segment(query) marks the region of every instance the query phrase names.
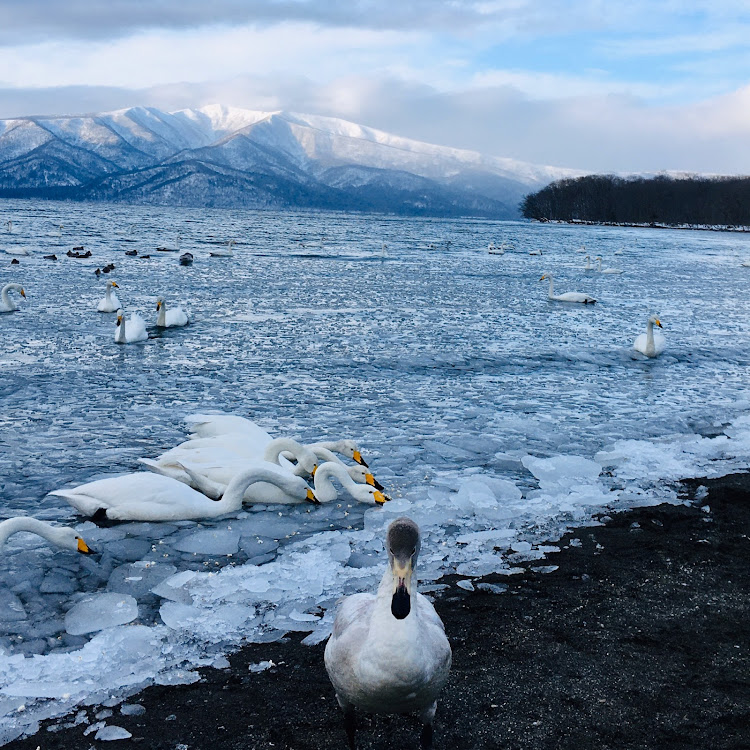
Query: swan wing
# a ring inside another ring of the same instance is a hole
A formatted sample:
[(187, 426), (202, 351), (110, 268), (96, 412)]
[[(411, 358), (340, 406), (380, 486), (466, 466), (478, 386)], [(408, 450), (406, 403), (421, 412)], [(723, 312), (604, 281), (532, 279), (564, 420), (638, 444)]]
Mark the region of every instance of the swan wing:
[(572, 292), (568, 292), (560, 295), (555, 295), (553, 299), (566, 302), (574, 302), (588, 304), (597, 302), (595, 301), (597, 300), (584, 293)]
[(185, 311), (180, 307), (175, 308), (169, 308), (166, 312), (166, 325), (169, 327), (175, 327), (187, 325), (189, 322), (189, 317)]
[(199, 438), (215, 437), (235, 433), (247, 435), (249, 440), (253, 440), (264, 446), (272, 440), (272, 436), (254, 422), (243, 417), (235, 415), (220, 414), (216, 415), (204, 414), (189, 415), (184, 420), (190, 427), (193, 434)]
[(148, 336), (144, 319), (138, 313), (133, 313), (127, 322), (126, 327), (126, 336), (128, 343), (146, 340)]

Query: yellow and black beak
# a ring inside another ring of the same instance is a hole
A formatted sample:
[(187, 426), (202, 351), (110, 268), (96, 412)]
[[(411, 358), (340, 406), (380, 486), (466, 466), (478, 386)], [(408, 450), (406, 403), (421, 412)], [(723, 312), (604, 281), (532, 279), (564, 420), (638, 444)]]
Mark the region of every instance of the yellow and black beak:
[(546, 274), (544, 275), (540, 278), (540, 281), (542, 281), (546, 279), (547, 278)]
[(381, 491), (377, 490), (373, 493), (373, 498), (378, 505), (383, 505), (392, 498), (388, 497), (390, 496), (384, 495)]
[(359, 450), (354, 450), (352, 457), (355, 462), (360, 465), (364, 466), (365, 468), (369, 468), (365, 460), (363, 459)]
[(406, 618), (410, 614), (411, 604), (410, 588), (413, 566), (410, 558), (404, 562), (395, 557), (392, 562), (392, 568), (394, 579), (396, 586), (392, 597), (391, 612), (395, 618), (401, 620)]
[(122, 316), (118, 314), (116, 322), (116, 326), (120, 326), (120, 325), (122, 321)]
[(306, 491), (306, 500), (312, 504), (317, 505), (321, 504), (319, 500), (316, 497), (312, 490), (308, 488)]
[(314, 478), (316, 472), (318, 468), (318, 466), (319, 465), (315, 464), (311, 472), (311, 476)]
[(116, 284), (113, 280), (111, 283), (113, 287), (118, 288), (119, 288), (118, 284)]
[(382, 492), (384, 490), (384, 486), (377, 480), (374, 477), (371, 473), (367, 473), (365, 478), (366, 484), (374, 487), (378, 490)]
[(82, 553), (87, 555), (94, 554), (93, 550), (90, 548), (88, 546), (83, 539), (79, 537), (77, 540), (77, 546), (78, 552)]
[(26, 295), (24, 289), (21, 289), (20, 292), (21, 296), (25, 298), (26, 298)]
[(158, 301), (156, 306), (156, 310), (159, 311), (161, 306), (161, 302), (159, 301)]
[(664, 328), (663, 327), (659, 319), (655, 319), (654, 323), (660, 328)]

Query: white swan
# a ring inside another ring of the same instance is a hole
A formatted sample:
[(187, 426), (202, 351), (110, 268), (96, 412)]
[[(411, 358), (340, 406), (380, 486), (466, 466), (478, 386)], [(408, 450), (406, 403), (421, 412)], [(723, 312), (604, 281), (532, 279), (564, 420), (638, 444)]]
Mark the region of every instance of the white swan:
[(586, 255), (584, 259), (586, 261), (586, 265), (584, 269), (585, 271), (589, 271), (594, 270), (594, 267), (591, 263), (591, 257), (590, 255)]
[(162, 327), (173, 327), (184, 326), (189, 323), (189, 317), (185, 311), (180, 307), (167, 310), (167, 304), (164, 297), (158, 298), (156, 308), (158, 313), (157, 318), (156, 325)]
[(537, 249), (530, 251), (529, 254), (531, 256), (541, 256), (542, 252), (541, 248), (537, 248)]
[(89, 516), (104, 514), (107, 518), (115, 520), (164, 521), (177, 520), (198, 520), (215, 517), (240, 510), (245, 491), (252, 483), (265, 482), (282, 487), (289, 494), (299, 493), (301, 501), (308, 500), (312, 493), (303, 480), (261, 465), (255, 465), (235, 476), (226, 488), (221, 500), (212, 500), (205, 495), (172, 478), (148, 472), (133, 473), (92, 482), (70, 489), (56, 490), (49, 494), (61, 497), (83, 514)]
[[(241, 416), (226, 414), (208, 414), (198, 413), (187, 417), (183, 420), (188, 424), (191, 431), (191, 438), (225, 437), (234, 434), (242, 434), (248, 442), (258, 446), (256, 452), (273, 440), (270, 434), (254, 422)], [(334, 441), (324, 441), (307, 445), (308, 449), (313, 450), (318, 447), (333, 451), (353, 460), (357, 463), (367, 467), (368, 465), (362, 457), (356, 441), (349, 439), (342, 439)]]
[(176, 247), (172, 248), (173, 247), (163, 246), (157, 247), (156, 250), (162, 252), (179, 252), (180, 247), (181, 235), (177, 235)]
[(586, 248), (585, 244), (583, 244), (575, 251), (579, 253), (584, 253), (586, 252)]
[(12, 230), (13, 224), (12, 220), (8, 220), (6, 223), (8, 233), (12, 233)]
[(741, 264), (744, 267), (750, 267), (750, 259), (746, 260)]
[(0, 522), (0, 548), (11, 535), (20, 532), (29, 532), (42, 537), (53, 544), (61, 548), (86, 554), (93, 554), (93, 552), (75, 529), (68, 527), (57, 527), (32, 517), (16, 517)]
[(602, 256), (598, 256), (594, 259), (598, 261), (597, 272), (603, 274), (619, 274), (623, 273), (623, 269), (610, 268), (602, 269)]
[(25, 300), (26, 296), (24, 289), (20, 284), (14, 283), (9, 283), (4, 286), (0, 292), (0, 313), (12, 312), (19, 309), (15, 302), (10, 298), (9, 293), (11, 290), (19, 292)]
[(189, 440), (161, 454), (157, 459), (157, 464), (166, 465), (178, 462), (200, 463), (220, 467), (231, 464), (237, 460), (256, 461), (264, 461), (277, 465), (281, 465), (280, 457), (282, 452), (290, 452), (298, 462), (288, 470), (295, 475), (313, 474), (318, 463), (315, 454), (306, 447), (289, 438), (278, 438), (266, 443), (259, 443), (250, 439), (244, 434), (231, 434), (229, 435)]
[(504, 242), (499, 246), (495, 245), (494, 241), (488, 244), (488, 253), (496, 255), (503, 255), (505, 252)]
[(345, 466), (335, 462), (326, 462), (319, 466), (314, 476), (315, 495), (320, 502), (330, 502), (337, 499), (338, 493), (331, 480), (335, 478), (340, 482), (344, 490), (350, 494), (356, 501), (376, 505), (382, 505), (390, 498), (373, 486), (366, 484), (358, 484), (352, 479)]
[(108, 313), (115, 312), (119, 310), (121, 306), (116, 293), (112, 292), (112, 288), (119, 288), (117, 284), (113, 281), (107, 281), (106, 288), (105, 297), (99, 301), (97, 308), (98, 311)]
[(126, 327), (126, 321), (122, 309), (117, 311), (117, 316), (115, 334), (115, 342), (122, 344), (132, 343), (148, 339), (145, 322), (141, 316), (137, 313), (132, 313)]
[(230, 239), (227, 244), (227, 249), (217, 249), (209, 252), (209, 255), (213, 257), (233, 257), (233, 250), (232, 248), (236, 240)]
[[(384, 487), (377, 481), (365, 463), (357, 463), (353, 465), (347, 465), (332, 451), (320, 444), (310, 444), (305, 446), (312, 451), (318, 460), (319, 465), (329, 461), (343, 466), (353, 481), (363, 484), (368, 484), (383, 492)], [(283, 457), (287, 459), (291, 456), (282, 452)]]
[(568, 302), (573, 302), (587, 304), (593, 304), (597, 300), (583, 293), (575, 292), (569, 292), (559, 295), (554, 295), (553, 282), (553, 276), (549, 273), (542, 276), (540, 280), (542, 281), (548, 278), (550, 283), (549, 288), (549, 300)]
[(664, 328), (657, 316), (651, 316), (648, 320), (646, 333), (638, 335), (634, 343), (634, 349), (639, 352), (650, 358), (658, 357), (664, 350), (666, 346), (666, 340), (662, 333), (654, 332), (654, 325)]
[(432, 725), (440, 691), (448, 679), (452, 657), (450, 645), (445, 635), (443, 624), (429, 600), (417, 592), (415, 569), (420, 548), (420, 536), (417, 524), (406, 516), (391, 522), (387, 532), (388, 567), (375, 594), (360, 593), (347, 597), (339, 608), (325, 652), (325, 666), (344, 714), (344, 722), (350, 749), (355, 747), (355, 708), (371, 713), (403, 713), (417, 711), (423, 724), (420, 746), (423, 750), (432, 749)]

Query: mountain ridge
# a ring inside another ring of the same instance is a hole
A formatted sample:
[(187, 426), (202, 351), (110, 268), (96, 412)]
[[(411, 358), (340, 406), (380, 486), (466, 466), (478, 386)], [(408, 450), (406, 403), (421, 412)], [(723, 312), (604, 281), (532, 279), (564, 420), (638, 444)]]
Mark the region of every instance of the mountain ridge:
[(281, 111), (259, 111), (210, 104), (201, 108), (167, 112), (151, 107), (136, 107), (83, 116), (32, 116), (0, 120), (0, 197), (41, 197), (168, 205), (276, 208), (300, 207), (419, 215), (515, 218), (521, 215), (517, 205), (525, 195), (563, 177), (579, 176), (581, 172), (537, 165), (418, 141), (337, 118)]

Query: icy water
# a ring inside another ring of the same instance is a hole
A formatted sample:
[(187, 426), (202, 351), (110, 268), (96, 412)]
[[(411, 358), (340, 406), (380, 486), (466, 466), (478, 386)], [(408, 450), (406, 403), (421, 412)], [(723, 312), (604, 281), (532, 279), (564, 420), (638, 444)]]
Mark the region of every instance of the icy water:
[[(542, 558), (565, 528), (609, 509), (679, 499), (675, 485), (680, 478), (721, 474), (750, 464), (750, 269), (740, 266), (750, 255), (750, 237), (732, 234), (317, 214), (216, 211), (11, 202), (0, 205), (0, 285), (18, 280), (27, 292), (20, 311), (0, 317), (0, 519), (25, 514), (78, 528), (98, 554), (89, 558), (54, 548), (27, 533), (10, 538), (0, 559), (0, 743), (35, 729), (38, 719), (68, 713), (81, 703), (116, 701), (147, 684), (192, 681), (196, 664), (223, 664), (221, 655), (245, 640), (270, 641), (292, 631), (311, 631), (310, 642), (326, 637), (338, 596), (374, 587), (383, 570), (382, 529), (395, 515), (409, 514), (421, 524), (424, 537), (419, 572), (428, 592), (446, 572), (473, 577), (497, 570), (512, 575), (516, 561)], [(394, 500), (384, 508), (362, 507), (344, 497), (324, 507), (255, 506), (233, 516), (204, 523), (121, 524), (100, 530), (48, 491), (139, 468), (137, 457), (153, 457), (186, 439), (185, 415), (208, 410), (242, 414), (270, 431), (306, 442), (353, 437)], [(107, 278), (117, 281), (125, 312), (140, 311), (149, 323), (149, 341), (122, 347), (114, 343), (114, 316), (95, 312)], [(652, 312), (660, 316), (667, 339), (667, 353), (653, 361), (634, 354), (631, 345)], [(154, 328), (157, 296), (190, 309), (190, 326), (161, 332)], [(541, 274), (554, 272), (556, 292), (583, 291), (600, 300), (594, 307), (550, 302)], [(585, 273), (582, 246), (623, 275)], [(156, 252), (156, 246), (177, 246), (194, 254), (193, 266), (180, 267), (177, 253)], [(93, 253), (89, 259), (69, 259), (64, 252), (80, 244)], [(235, 241), (233, 258), (208, 257), (231, 239)], [(487, 254), (488, 242), (513, 244), (503, 257)], [(30, 252), (13, 267), (3, 250)], [(109, 262), (116, 270), (98, 279), (93, 272)]]

